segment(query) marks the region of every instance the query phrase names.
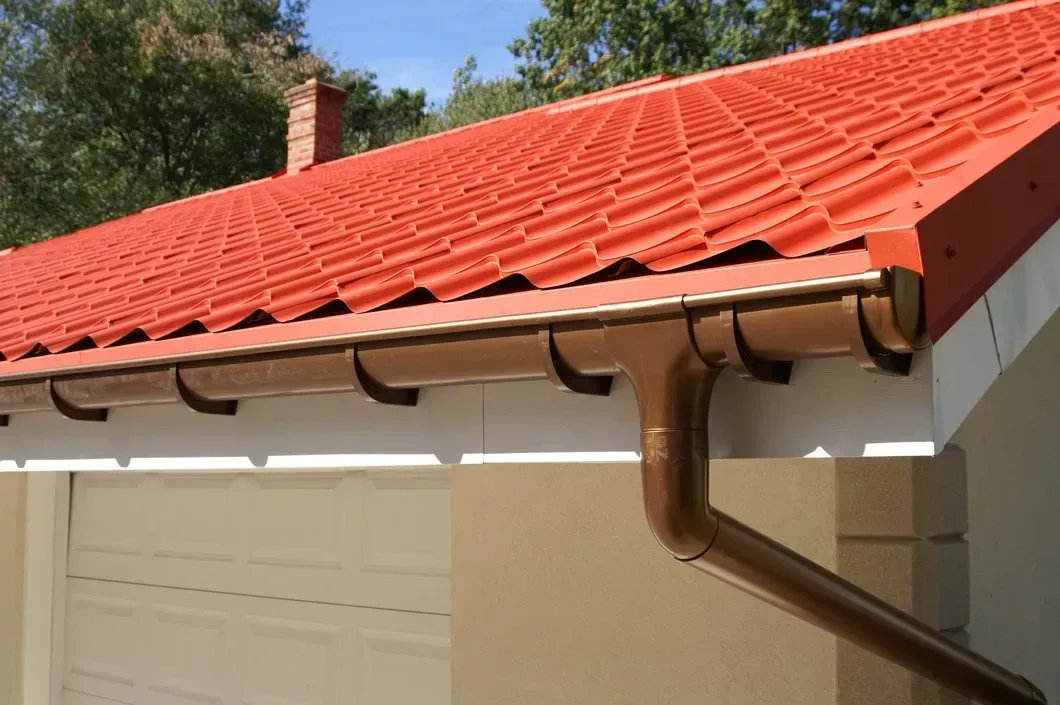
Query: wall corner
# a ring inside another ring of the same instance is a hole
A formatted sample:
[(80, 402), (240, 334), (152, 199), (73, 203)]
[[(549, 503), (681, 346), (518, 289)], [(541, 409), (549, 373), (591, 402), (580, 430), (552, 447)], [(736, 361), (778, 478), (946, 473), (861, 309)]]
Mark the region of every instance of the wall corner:
[[(949, 446), (939, 456), (908, 458), (850, 458), (837, 460), (837, 489), (836, 530), (839, 574), (966, 646), (970, 612), (969, 587), (969, 551), (964, 536), (968, 529), (967, 481), (964, 452)], [(837, 649), (838, 705), (968, 705), (970, 700), (842, 640)]]

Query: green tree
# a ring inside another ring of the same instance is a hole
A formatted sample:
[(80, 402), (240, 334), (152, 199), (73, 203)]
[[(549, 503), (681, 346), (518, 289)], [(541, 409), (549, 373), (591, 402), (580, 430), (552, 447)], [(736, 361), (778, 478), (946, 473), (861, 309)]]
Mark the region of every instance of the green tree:
[(416, 133), (427, 117), (427, 106), (426, 93), (423, 89), (413, 90), (398, 87), (385, 94), (376, 83), (377, 75), (370, 71), (347, 70), (330, 79), (335, 84), (345, 89), (349, 95), (344, 110), (344, 123), (343, 148), (345, 153), (353, 154), (388, 145), (399, 140), (405, 135)]
[(41, 49), (44, 32), (43, 28), (49, 14), (50, 4), (47, 0), (0, 0), (0, 247), (4, 247), (5, 222), (8, 230), (22, 230), (25, 226), (15, 186), (26, 166), (22, 157), (29, 141), (28, 124), (34, 112), (34, 103), (29, 86), (31, 71)]
[(477, 61), (474, 56), (468, 56), (463, 65), (454, 71), (451, 92), (441, 104), (433, 106), (429, 113), (418, 123), (409, 125), (393, 134), (394, 141), (402, 141), (461, 127), (515, 112), (540, 104), (535, 95), (530, 92), (522, 81), (512, 77), (485, 78), (479, 72)]
[(533, 106), (539, 103), (520, 80), (510, 77), (484, 78), (479, 72), (477, 61), (474, 56), (467, 56), (464, 65), (454, 71), (451, 93), (434, 116), (437, 129), (451, 129), (519, 111)]
[(477, 61), (469, 55), (462, 66), (455, 70), (450, 95), (440, 104), (428, 108), (425, 91), (397, 88), (385, 93), (377, 86), (377, 75), (369, 71), (343, 71), (332, 81), (347, 90), (349, 97), (344, 112), (344, 150), (348, 155), (455, 128), (525, 109), (538, 103), (521, 81), (512, 77), (484, 78), (479, 72)]
[(515, 40), (509, 48), (520, 63), (517, 70), (531, 89), (548, 100), (595, 91), (661, 73), (680, 74), (697, 72), (716, 65), (751, 59), (754, 44), (753, 13), (747, 0), (725, 0), (721, 2), (701, 2), (691, 0), (543, 0), (548, 14), (529, 23), (526, 36)]
[(43, 38), (43, 28), (49, 14), (50, 4), (47, 0), (0, 0), (0, 111), (0, 119), (10, 119), (12, 111), (17, 112), (21, 110), (30, 68), (39, 54)]
[(553, 100), (594, 91), (659, 74), (681, 75), (781, 54), (995, 4), (1008, 0), (773, 0), (541, 0), (547, 14), (529, 23), (526, 36), (516, 39), (509, 47), (519, 63), (517, 71), (528, 87), (543, 100)]
[(24, 111), (16, 153), (1, 162), (0, 243), (25, 242), (83, 227), (155, 204), (274, 173), (284, 165), (286, 117), (282, 91), (314, 75), (326, 75), (331, 67), (307, 49), (304, 30), (306, 5), (302, 0), (281, 5), (275, 0), (67, 0), (56, 5), (43, 28), (40, 49), (28, 69), (20, 100), (31, 108)]

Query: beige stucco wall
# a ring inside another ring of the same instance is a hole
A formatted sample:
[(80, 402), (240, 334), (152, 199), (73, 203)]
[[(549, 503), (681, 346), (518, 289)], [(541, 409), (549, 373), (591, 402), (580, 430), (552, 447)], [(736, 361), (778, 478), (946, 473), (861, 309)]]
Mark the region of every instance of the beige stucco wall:
[[(834, 701), (836, 640), (674, 561), (657, 546), (643, 518), (638, 466), (614, 465), (463, 467), (453, 471), (453, 705), (485, 703), (532, 704), (603, 703), (622, 704), (784, 703), (788, 705), (820, 705)], [(783, 464), (729, 467), (717, 473), (714, 485), (717, 504), (762, 530), (779, 536), (827, 567), (836, 565), (832, 462), (821, 459), (799, 469)]]
[(1055, 316), (986, 394), (962, 425), (953, 440), (966, 451), (969, 482), (969, 501), (971, 560), (971, 634), (974, 647), (1035, 681), (1053, 701), (1060, 697), (1060, 458), (1060, 377), (1057, 370), (1060, 357), (1060, 316)]
[[(638, 466), (626, 464), (459, 467), (453, 471), (453, 704), (460, 705), (501, 702), (516, 704), (767, 703), (791, 705), (934, 705), (962, 700), (674, 560), (655, 544), (643, 517)], [(965, 530), (963, 456), (949, 453), (939, 459), (722, 461), (712, 464), (712, 494), (718, 506), (826, 566), (851, 576), (861, 585), (961, 639), (967, 619), (967, 548), (959, 538)]]
[(23, 568), (25, 517), (26, 473), (0, 473), (0, 703), (17, 703), (21, 701)]

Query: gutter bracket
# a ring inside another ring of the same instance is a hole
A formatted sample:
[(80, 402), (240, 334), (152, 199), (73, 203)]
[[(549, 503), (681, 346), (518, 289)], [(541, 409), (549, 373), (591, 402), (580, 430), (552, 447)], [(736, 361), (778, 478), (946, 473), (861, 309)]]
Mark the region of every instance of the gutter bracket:
[(53, 378), (46, 378), (45, 383), (45, 391), (50, 404), (53, 409), (66, 418), (79, 421), (106, 422), (108, 415), (107, 408), (99, 409), (80, 409), (70, 404), (59, 396), (53, 385)]
[(720, 317), (724, 333), (723, 340), (725, 356), (731, 369), (743, 379), (773, 384), (787, 385), (790, 380), (793, 365), (792, 361), (773, 361), (757, 358), (750, 350), (741, 334), (735, 306), (720, 311)]
[(613, 378), (609, 376), (590, 376), (580, 375), (563, 360), (556, 346), (552, 326), (541, 329), (538, 333), (538, 339), (544, 359), (545, 371), (550, 382), (561, 391), (572, 393), (600, 396), (609, 396), (612, 386)]
[(206, 414), (232, 416), (236, 414), (238, 402), (234, 400), (211, 400), (201, 397), (186, 386), (181, 378), (178, 366), (174, 365), (170, 369), (170, 376), (180, 402), (194, 412)]
[(377, 403), (402, 406), (417, 406), (419, 389), (404, 389), (387, 387), (371, 378), (363, 368), (358, 356), (358, 346), (355, 344), (345, 350), (345, 357), (351, 369), (351, 380), (354, 390), (363, 398), (368, 401)]
[(860, 367), (869, 372), (889, 376), (908, 376), (912, 362), (912, 354), (888, 352), (877, 343), (866, 323), (863, 298), (860, 293), (855, 292), (844, 295), (842, 302), (844, 316), (843, 325), (849, 342), (851, 353)]

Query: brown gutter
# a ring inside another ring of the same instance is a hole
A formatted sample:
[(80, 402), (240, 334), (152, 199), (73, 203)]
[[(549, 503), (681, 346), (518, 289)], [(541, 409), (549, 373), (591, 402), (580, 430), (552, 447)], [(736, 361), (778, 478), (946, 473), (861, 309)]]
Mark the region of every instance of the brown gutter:
[(0, 383), (0, 415), (52, 409), (75, 419), (104, 421), (109, 407), (178, 402), (202, 413), (235, 414), (238, 399), (284, 395), (354, 391), (375, 402), (414, 405), (422, 387), (544, 378), (567, 392), (607, 395), (613, 375), (624, 373), (635, 387), (641, 419), (642, 469), (646, 512), (655, 537), (673, 556), (833, 633), (986, 705), (1027, 705), (1046, 702), (1040, 691), (1021, 677), (952, 642), (915, 619), (710, 506), (707, 493), (707, 419), (712, 384), (726, 366), (748, 380), (786, 384), (794, 360), (852, 355), (863, 368), (882, 374), (907, 374), (912, 353), (924, 345), (920, 279), (908, 270), (889, 270), (778, 287), (763, 287), (700, 297), (674, 297), (630, 305), (581, 309), (560, 317), (514, 316), (461, 325), (428, 326), (356, 337), (318, 339), (297, 350), (281, 345), (234, 351), (213, 359), (160, 358), (143, 361), (137, 369), (70, 370), (61, 376)]

